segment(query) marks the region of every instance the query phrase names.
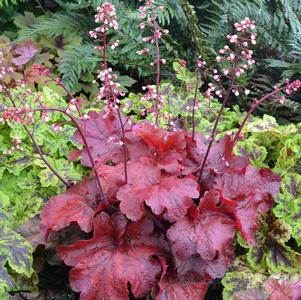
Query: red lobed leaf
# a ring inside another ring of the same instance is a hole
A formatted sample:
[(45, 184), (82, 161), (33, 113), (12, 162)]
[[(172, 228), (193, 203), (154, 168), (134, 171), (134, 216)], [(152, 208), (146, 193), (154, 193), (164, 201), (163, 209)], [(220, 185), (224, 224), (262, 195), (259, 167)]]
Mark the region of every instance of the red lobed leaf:
[[(119, 121), (116, 115), (112, 113), (108, 115), (108, 117), (104, 118), (104, 112), (99, 113), (92, 111), (88, 114), (89, 118), (85, 120), (78, 120), (84, 134), (92, 156), (93, 160), (101, 163), (105, 163), (110, 160), (116, 163), (122, 162), (123, 158), (123, 148), (119, 142), (121, 138), (121, 131)], [(91, 163), (88, 156), (86, 149), (83, 149), (81, 163), (85, 166), (91, 167)], [(83, 141), (78, 131), (76, 131), (74, 138), (78, 143), (83, 144)]]
[(147, 155), (154, 160), (157, 161), (159, 167), (167, 172), (172, 173), (176, 172), (180, 166), (180, 162), (186, 157), (186, 149), (185, 131), (180, 131), (170, 132), (166, 130), (161, 128), (157, 128), (148, 123), (142, 123), (134, 126), (134, 133), (142, 139), (148, 146), (150, 150)]
[(197, 218), (186, 217), (184, 220), (176, 222), (167, 232), (167, 236), (171, 244), (172, 251), (177, 262), (178, 272), (183, 273), (191, 272), (198, 273), (203, 276), (206, 274), (214, 278), (223, 276), (226, 269), (231, 262), (234, 256), (233, 248), (235, 232), (235, 225), (233, 220), (228, 216), (222, 213), (206, 211), (205, 210), (200, 212)]
[(179, 131), (169, 132), (166, 130), (161, 128), (157, 128), (152, 125), (148, 123), (142, 123), (138, 125), (135, 125), (134, 130), (135, 134), (141, 138), (147, 144), (149, 148), (152, 148), (160, 153), (168, 152), (170, 150), (175, 150), (179, 152), (183, 152), (186, 146), (185, 133), (184, 131)]
[(237, 172), (220, 174), (216, 179), (215, 188), (219, 190), (222, 198), (224, 202), (232, 203), (236, 202), (235, 207), (231, 210), (234, 214), (238, 230), (240, 231), (244, 239), (251, 245), (253, 245), (255, 241), (255, 234), (258, 228), (258, 216), (260, 213), (264, 213), (273, 206), (273, 196), (276, 196), (279, 191), (280, 185), (281, 177), (268, 169), (259, 169), (249, 166), (243, 171), (245, 172), (235, 173)]
[(208, 287), (208, 280), (196, 281), (190, 281), (188, 278), (180, 280), (171, 275), (166, 272), (168, 267), (164, 259), (159, 257), (160, 262), (162, 267), (162, 272), (160, 280), (158, 283), (158, 287), (154, 288), (152, 293), (152, 297), (156, 300), (175, 300), (179, 299), (188, 300), (192, 299), (193, 300), (201, 300), (205, 297)]
[[(98, 113), (94, 111), (90, 111), (88, 115), (88, 119), (78, 121), (81, 127), (93, 159), (98, 163), (105, 163), (111, 160), (112, 162), (117, 164), (124, 161), (124, 149), (121, 142), (122, 138), (122, 135), (119, 118), (116, 114), (111, 113), (104, 119), (104, 112)], [(125, 134), (125, 138), (124, 142), (126, 146), (127, 156), (128, 159), (137, 160), (142, 156), (146, 155), (149, 151), (147, 145), (137, 136), (132, 132), (132, 128), (124, 117), (121, 118), (124, 124)], [(81, 152), (82, 157), (81, 161), (82, 165), (91, 167), (91, 163), (88, 156), (87, 150), (83, 149)], [(84, 144), (81, 136), (77, 130), (73, 138), (80, 144)], [(77, 153), (73, 153), (70, 158), (76, 157)]]
[(124, 185), (125, 184), (124, 165), (125, 164), (121, 163), (115, 166), (114, 166), (99, 164), (96, 165), (97, 174), (108, 187), (107, 193), (106, 193), (109, 199), (110, 198), (115, 197), (120, 187)]
[(154, 214), (159, 215), (163, 213), (164, 218), (171, 222), (182, 219), (185, 215), (188, 209), (192, 204), (192, 198), (196, 198), (199, 195), (197, 182), (191, 178), (184, 178), (180, 179), (175, 176), (161, 176), (159, 167), (149, 161), (139, 162), (129, 164), (129, 177), (128, 184), (120, 188), (117, 197), (120, 202), (120, 210), (130, 219), (134, 221), (139, 220), (144, 214), (144, 202), (149, 206)]
[(96, 202), (97, 188), (95, 180), (88, 179), (86, 178), (62, 194), (51, 198), (50, 199), (44, 208), (41, 214), (41, 230), (46, 234), (50, 232), (51, 230), (58, 231), (68, 226), (73, 222), (77, 222), (81, 229), (86, 232), (90, 232), (92, 229), (92, 218), (97, 207)]
[(156, 278), (160, 275), (161, 269), (159, 262), (152, 257), (155, 255), (160, 255), (164, 253), (166, 245), (161, 239), (153, 234), (154, 227), (152, 221), (146, 219), (133, 223), (129, 224), (124, 216), (119, 214), (115, 214), (111, 217), (103, 212), (96, 216), (93, 223), (94, 233), (94, 237), (90, 240), (79, 241), (73, 245), (58, 247), (58, 253), (67, 265), (74, 266), (70, 273), (70, 282), (73, 290), (81, 293), (80, 300), (111, 299), (128, 299), (129, 293), (127, 284), (131, 284), (131, 291), (135, 297), (142, 297), (147, 295), (151, 290), (156, 282)]
[(194, 281), (181, 281), (168, 278), (164, 277), (164, 278), (160, 280), (159, 285), (158, 283), (160, 289), (158, 294), (155, 298), (155, 300), (179, 300), (177, 299), (186, 300), (201, 300), (205, 297), (208, 287), (208, 283), (204, 281), (200, 282)]
[[(224, 137), (213, 144), (206, 162), (202, 178), (201, 185), (201, 192), (206, 192), (204, 191), (209, 190), (213, 187), (215, 176), (216, 178), (217, 174), (228, 172), (232, 173), (233, 171), (240, 172), (244, 170), (249, 164), (248, 158), (234, 155), (232, 151), (233, 147), (234, 146), (230, 135), (225, 135)], [(187, 144), (188, 159), (190, 159), (189, 169), (193, 169), (195, 171), (199, 169), (201, 165), (205, 155), (207, 149), (208, 143), (201, 134), (195, 134), (195, 142), (191, 142)], [(191, 167), (194, 165), (194, 168)]]

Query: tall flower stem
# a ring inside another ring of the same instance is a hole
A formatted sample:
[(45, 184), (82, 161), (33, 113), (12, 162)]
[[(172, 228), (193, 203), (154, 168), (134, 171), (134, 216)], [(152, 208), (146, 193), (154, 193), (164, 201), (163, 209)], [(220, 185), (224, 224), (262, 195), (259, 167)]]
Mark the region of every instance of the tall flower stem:
[(193, 101), (192, 114), (192, 140), (194, 143), (195, 137), (195, 106), (198, 92), (199, 84), (199, 69), (197, 64), (196, 66), (196, 71), (195, 69), (196, 75), (196, 79), (194, 95)]
[(260, 99), (259, 100), (255, 100), (252, 104), (244, 119), (241, 124), (233, 140), (234, 144), (235, 145), (238, 141), (243, 128), (245, 125), (250, 116), (259, 105), (263, 102), (269, 98), (282, 91), (287, 87), (283, 87), (281, 88), (276, 90), (264, 96)]
[[(64, 90), (67, 95), (67, 96), (69, 99), (70, 100), (74, 99), (74, 97), (70, 91), (69, 90), (64, 83), (62, 83), (60, 79), (58, 80), (54, 78), (54, 77), (49, 74), (46, 75), (52, 80), (59, 86)], [(81, 111), (79, 105), (78, 107), (78, 103), (75, 103), (76, 109), (80, 117), (84, 116), (83, 115)]]
[(207, 147), (205, 155), (200, 168), (200, 172), (198, 178), (198, 183), (200, 184), (202, 177), (205, 165), (216, 135), (217, 127), (221, 118), (223, 111), (226, 105), (230, 95), (233, 85), (235, 78), (235, 72), (236, 64), (234, 64), (231, 80), (225, 96), (221, 107), (218, 114), (217, 118), (216, 118), (212, 132), (210, 136), (209, 143)]
[(160, 94), (160, 89), (159, 91), (160, 83), (160, 71), (161, 73), (160, 66), (160, 53), (159, 44), (158, 33), (159, 35), (158, 26), (156, 21), (156, 17), (152, 3), (150, 2), (151, 17), (151, 21), (153, 24), (154, 38), (154, 42), (156, 50), (156, 98), (155, 113), (156, 121), (155, 121), (157, 128), (159, 125), (159, 112)]
[[(125, 180), (126, 184), (128, 182), (127, 161), (127, 151), (125, 137), (125, 133), (124, 126), (119, 108), (116, 108), (117, 112), (118, 118), (120, 124), (122, 139), (122, 144), (124, 155), (124, 168)], [(118, 102), (117, 101), (116, 96), (109, 83), (106, 80), (105, 84), (106, 96), (106, 100), (108, 101), (112, 100), (114, 104)], [(106, 32), (103, 33), (103, 38), (102, 43), (103, 41), (103, 47), (102, 51), (103, 57), (102, 70), (106, 70), (107, 68), (106, 53), (107, 49)]]
[(124, 125), (122, 121), (121, 114), (119, 109), (117, 109), (117, 112), (121, 128), (122, 138), (122, 143), (124, 155), (124, 164), (125, 180), (126, 185), (128, 181), (127, 158), (127, 151), (125, 138), (125, 134)]

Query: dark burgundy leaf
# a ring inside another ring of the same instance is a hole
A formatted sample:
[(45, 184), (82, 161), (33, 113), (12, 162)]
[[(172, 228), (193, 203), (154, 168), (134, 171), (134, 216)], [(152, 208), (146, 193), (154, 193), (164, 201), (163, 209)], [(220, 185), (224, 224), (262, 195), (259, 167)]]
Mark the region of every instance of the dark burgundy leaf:
[[(121, 131), (119, 122), (118, 117), (114, 114), (109, 114), (109, 116), (105, 118), (103, 112), (99, 113), (92, 111), (88, 113), (89, 119), (85, 120), (79, 120), (80, 125), (87, 141), (91, 153), (94, 160), (100, 163), (105, 163), (110, 160), (116, 163), (123, 161), (123, 148), (120, 144), (121, 135)], [(83, 149), (81, 163), (85, 166), (91, 167), (91, 163), (88, 156), (86, 149)], [(78, 131), (77, 131), (74, 137), (78, 143), (83, 144), (83, 141)]]
[(13, 51), (13, 53), (16, 57), (12, 59), (12, 61), (16, 66), (20, 66), (24, 65), (29, 61), (37, 54), (38, 50), (34, 44), (33, 45), (32, 41), (27, 41), (22, 45), (18, 45)]
[(72, 222), (77, 222), (81, 229), (86, 232), (90, 232), (92, 229), (92, 218), (97, 207), (96, 203), (97, 189), (95, 180), (85, 178), (81, 183), (77, 184), (62, 194), (51, 198), (50, 199), (44, 208), (41, 214), (41, 228), (44, 233), (46, 233), (52, 230), (58, 231), (68, 226)]
[(157, 237), (153, 233), (153, 223), (149, 220), (145, 219), (134, 223), (128, 224), (124, 216), (116, 214), (111, 217), (103, 212), (96, 216), (93, 223), (94, 233), (94, 237), (90, 240), (79, 241), (73, 245), (58, 247), (58, 254), (64, 260), (67, 265), (74, 266), (70, 273), (70, 282), (73, 290), (81, 293), (81, 300), (109, 299), (128, 299), (129, 294), (128, 287), (129, 283), (131, 287), (131, 291), (135, 297), (142, 297), (147, 295), (151, 290), (156, 282), (156, 278), (160, 275), (161, 269), (159, 262), (154, 259), (153, 256), (163, 254), (166, 245)]
[(209, 274), (212, 278), (222, 276), (233, 257), (233, 247), (235, 232), (235, 225), (233, 220), (226, 215), (214, 212), (202, 211), (197, 218), (186, 217), (184, 220), (176, 222), (168, 231), (167, 236), (171, 243), (171, 247), (174, 255), (178, 262), (178, 266), (181, 270), (181, 273), (191, 271), (202, 274)]
[(201, 300), (205, 297), (208, 287), (208, 283), (204, 281), (205, 282), (187, 281), (182, 281), (170, 279), (164, 277), (164, 278), (160, 280), (159, 285), (160, 290), (158, 294), (154, 300), (179, 300), (177, 299), (186, 300)]
[(223, 201), (230, 203), (236, 202), (236, 208), (233, 210), (236, 221), (237, 227), (246, 241), (250, 244), (254, 244), (255, 234), (258, 228), (258, 215), (265, 212), (273, 206), (273, 196), (277, 195), (280, 185), (281, 177), (268, 169), (259, 169), (249, 166), (243, 172), (235, 173), (237, 172), (220, 174), (216, 179), (215, 188), (220, 191)]

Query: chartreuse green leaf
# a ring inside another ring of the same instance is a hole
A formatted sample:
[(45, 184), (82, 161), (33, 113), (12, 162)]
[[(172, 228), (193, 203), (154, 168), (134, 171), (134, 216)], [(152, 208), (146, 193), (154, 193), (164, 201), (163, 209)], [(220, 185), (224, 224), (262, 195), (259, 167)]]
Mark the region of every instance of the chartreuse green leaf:
[(276, 274), (282, 272), (295, 273), (299, 271), (297, 256), (298, 254), (285, 244), (290, 239), (291, 233), (291, 227), (283, 221), (274, 217), (271, 213), (261, 217), (261, 227), (257, 232), (255, 238), (255, 244), (253, 247), (249, 247), (239, 235), (238, 238), (240, 245), (248, 249), (247, 256), (247, 261), (253, 270), (258, 271), (262, 270), (263, 271), (267, 270), (272, 274)]
[(259, 272), (252, 272), (250, 268), (240, 259), (236, 259), (233, 265), (222, 280), (222, 283), (224, 287), (223, 292), (223, 300), (236, 300), (240, 293), (249, 291), (253, 291), (257, 293), (263, 298), (260, 299), (266, 299), (266, 294), (263, 288), (263, 284), (267, 277)]
[(8, 229), (8, 227), (1, 224), (0, 227), (0, 292), (1, 300), (9, 299), (8, 292), (12, 290), (16, 285), (14, 280), (10, 274), (10, 270), (18, 274), (21, 274), (29, 278), (33, 274), (32, 263), (32, 258), (31, 247), (27, 241), (13, 230)]
[(292, 235), (300, 246), (301, 244), (301, 174), (295, 173), (287, 173), (283, 178), (281, 189), (281, 193), (279, 195), (276, 199), (278, 205), (274, 208), (274, 212), (277, 217), (282, 219), (292, 227)]
[(276, 163), (275, 168), (275, 169), (279, 170), (280, 173), (292, 172), (301, 174), (301, 150), (300, 152), (301, 146), (301, 134), (298, 134), (293, 136), (289, 139), (285, 141), (284, 145), (280, 152), (280, 154)]
[(185, 67), (184, 67), (177, 62), (173, 62), (173, 68), (176, 73), (176, 75), (177, 79), (178, 79), (184, 83), (185, 83), (186, 86), (190, 86), (191, 89), (194, 85), (196, 80), (196, 76)]
[(295, 125), (291, 124), (286, 126), (281, 126), (277, 124), (274, 118), (270, 116), (264, 115), (263, 118), (255, 118), (245, 126), (244, 131), (245, 135), (250, 138), (255, 138), (257, 146), (263, 146), (267, 149), (268, 153), (266, 160), (266, 162), (271, 163), (274, 165), (279, 156), (280, 151), (284, 144), (287, 139), (289, 139), (297, 133), (297, 129)]
[(273, 210), (274, 214), (278, 217), (288, 222), (288, 217), (294, 212), (295, 208), (295, 202), (300, 202), (298, 200), (301, 196), (301, 175), (296, 173), (287, 173), (282, 176), (282, 180), (281, 187), (279, 195), (275, 199), (277, 204)]
[(9, 215), (10, 223), (10, 228), (14, 228), (18, 226), (33, 216), (38, 213), (42, 206), (43, 200), (41, 197), (43, 193), (40, 189), (40, 185), (39, 180), (34, 170), (24, 170), (19, 177), (13, 175), (6, 172), (0, 182), (0, 193), (1, 199), (5, 199), (5, 202), (9, 201), (9, 205), (3, 206), (5, 210)]
[(258, 118), (256, 119), (252, 122), (246, 125), (248, 130), (251, 132), (258, 132), (275, 131), (278, 125), (276, 119), (273, 117), (268, 115), (264, 115), (263, 118)]
[[(51, 158), (47, 157), (48, 160), (58, 173), (66, 179), (64, 180), (75, 182), (79, 181), (82, 178), (84, 170), (80, 165), (75, 165), (64, 158), (56, 159)], [(40, 169), (38, 172), (38, 176), (40, 180), (41, 187), (51, 187), (49, 186), (57, 187), (61, 186), (61, 188), (65, 188), (64, 187), (61, 182), (53, 173), (42, 161), (36, 160), (34, 164), (40, 167)]]
[(264, 146), (260, 146), (256, 144), (256, 139), (252, 137), (249, 138), (239, 142), (234, 149), (235, 154), (248, 157), (252, 165), (259, 167), (268, 167), (265, 161), (266, 158), (268, 153), (266, 148)]

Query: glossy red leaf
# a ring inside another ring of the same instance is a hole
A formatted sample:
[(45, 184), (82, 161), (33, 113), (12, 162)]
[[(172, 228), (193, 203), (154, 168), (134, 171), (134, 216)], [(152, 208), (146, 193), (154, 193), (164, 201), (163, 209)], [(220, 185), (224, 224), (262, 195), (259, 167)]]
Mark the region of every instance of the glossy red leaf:
[(50, 199), (44, 208), (41, 214), (41, 228), (45, 234), (51, 230), (58, 231), (68, 226), (73, 222), (77, 222), (81, 229), (86, 232), (90, 232), (92, 229), (92, 218), (97, 207), (96, 203), (97, 189), (95, 181), (87, 178), (82, 181), (71, 188), (64, 193), (51, 198)]
[(108, 188), (106, 193), (109, 199), (110, 198), (115, 197), (120, 187), (124, 185), (125, 183), (125, 176), (124, 165), (125, 164), (121, 163), (119, 165), (113, 166), (108, 165), (98, 164), (96, 166), (97, 173), (104, 183), (105, 183)]
[(184, 151), (186, 146), (185, 133), (184, 131), (176, 131), (170, 132), (164, 129), (155, 127), (148, 123), (144, 123), (137, 125), (135, 125), (134, 130), (135, 134), (141, 138), (147, 144), (149, 148), (152, 148), (160, 153), (166, 152), (170, 150), (175, 150), (179, 152)]
[(167, 236), (171, 242), (172, 248), (176, 256), (183, 258), (188, 258), (195, 254), (199, 254), (204, 260), (212, 260), (216, 258), (217, 253), (222, 253), (224, 249), (232, 243), (235, 235), (235, 230), (234, 221), (229, 218), (229, 217), (219, 213), (202, 212), (198, 219), (187, 218), (181, 221), (176, 222), (168, 231)]
[(233, 210), (238, 230), (240, 231), (243, 237), (250, 245), (254, 244), (255, 234), (258, 228), (258, 217), (260, 213), (264, 213), (273, 206), (273, 197), (279, 192), (281, 177), (268, 169), (258, 169), (250, 166), (245, 169), (245, 172), (235, 173), (237, 172), (220, 174), (216, 179), (215, 188), (219, 190), (224, 201), (231, 202), (235, 201), (236, 203), (234, 210)]
[(191, 271), (201, 274), (208, 274), (213, 278), (222, 276), (233, 257), (233, 248), (235, 232), (235, 223), (230, 217), (221, 213), (202, 211), (197, 218), (186, 217), (184, 220), (176, 222), (167, 232), (167, 236), (171, 244), (172, 251), (178, 263), (178, 268), (181, 268), (181, 273), (185, 273)]
[(133, 163), (129, 165), (129, 177), (128, 184), (120, 188), (117, 197), (120, 202), (120, 210), (130, 219), (134, 221), (138, 220), (143, 216), (144, 210), (144, 203), (148, 205), (154, 214), (159, 215), (163, 213), (164, 218), (172, 222), (183, 218), (186, 214), (187, 210), (192, 204), (192, 198), (198, 197), (197, 183), (194, 179), (188, 178), (179, 179), (175, 176), (167, 176), (161, 177), (159, 168), (148, 161), (144, 163)]
[[(225, 135), (224, 137), (217, 141), (213, 144), (206, 162), (206, 169), (212, 169), (219, 172), (229, 169), (235, 169), (239, 170), (244, 168), (249, 165), (248, 159), (244, 157), (234, 155), (232, 151), (233, 147), (234, 146), (230, 135)], [(195, 134), (195, 142), (188, 143), (187, 150), (189, 156), (193, 161), (199, 165), (201, 164), (205, 155), (208, 145), (208, 141), (205, 141), (203, 136), (200, 134)]]
[[(206, 162), (202, 178), (201, 185), (201, 192), (205, 192), (206, 190), (210, 190), (213, 186), (215, 178), (218, 174), (222, 174), (226, 172), (232, 173), (235, 169), (235, 172), (240, 172), (244, 170), (249, 164), (248, 158), (234, 155), (232, 151), (233, 147), (233, 143), (230, 135), (225, 135), (223, 138), (217, 141), (213, 144)], [(190, 164), (188, 168), (195, 171), (199, 170), (204, 158), (208, 145), (208, 141), (205, 141), (203, 136), (200, 134), (196, 134), (194, 143), (190, 142), (187, 146), (188, 159), (190, 160)]]
[(179, 300), (177, 299), (186, 300), (201, 300), (205, 297), (208, 287), (208, 283), (206, 282), (187, 281), (181, 280), (182, 281), (165, 278), (160, 280), (159, 285), (160, 290), (158, 294), (155, 298), (155, 300)]
[(186, 157), (186, 149), (185, 131), (180, 131), (170, 132), (164, 129), (155, 127), (150, 124), (146, 123), (142, 123), (134, 127), (134, 133), (142, 139), (148, 146), (150, 150), (147, 156), (157, 162), (159, 167), (167, 172), (172, 173), (176, 172), (180, 166), (180, 162)]
[(196, 281), (192, 281), (188, 278), (180, 280), (175, 276), (171, 276), (167, 271), (168, 267), (164, 259), (160, 258), (160, 262), (162, 267), (162, 272), (160, 280), (158, 283), (158, 287), (154, 288), (152, 293), (152, 297), (156, 300), (175, 300), (179, 299), (188, 300), (192, 299), (193, 300), (201, 300), (205, 297), (208, 287), (208, 280)]
[(129, 283), (131, 287), (131, 291), (135, 297), (142, 297), (147, 295), (153, 287), (161, 271), (160, 263), (152, 257), (155, 255), (159, 255), (163, 253), (166, 245), (157, 237), (153, 233), (153, 223), (149, 220), (145, 219), (134, 223), (128, 224), (124, 216), (116, 214), (111, 217), (103, 212), (100, 215), (96, 216), (93, 223), (94, 231), (94, 237), (90, 240), (79, 241), (73, 245), (58, 247), (58, 253), (67, 265), (74, 266), (70, 273), (70, 282), (73, 290), (81, 293), (80, 300), (111, 299), (128, 299), (129, 294), (128, 287)]
[[(97, 114), (94, 110), (88, 113), (89, 118), (85, 120), (78, 120), (84, 134), (91, 153), (94, 160), (101, 163), (105, 163), (110, 160), (116, 163), (122, 162), (123, 158), (123, 148), (120, 144), (121, 135), (121, 131), (119, 121), (115, 114), (109, 114), (105, 119), (103, 112)], [(81, 163), (85, 166), (91, 167), (91, 163), (88, 156), (86, 149), (82, 149), (82, 154)], [(74, 137), (77, 142), (83, 145), (83, 141), (78, 131)]]

